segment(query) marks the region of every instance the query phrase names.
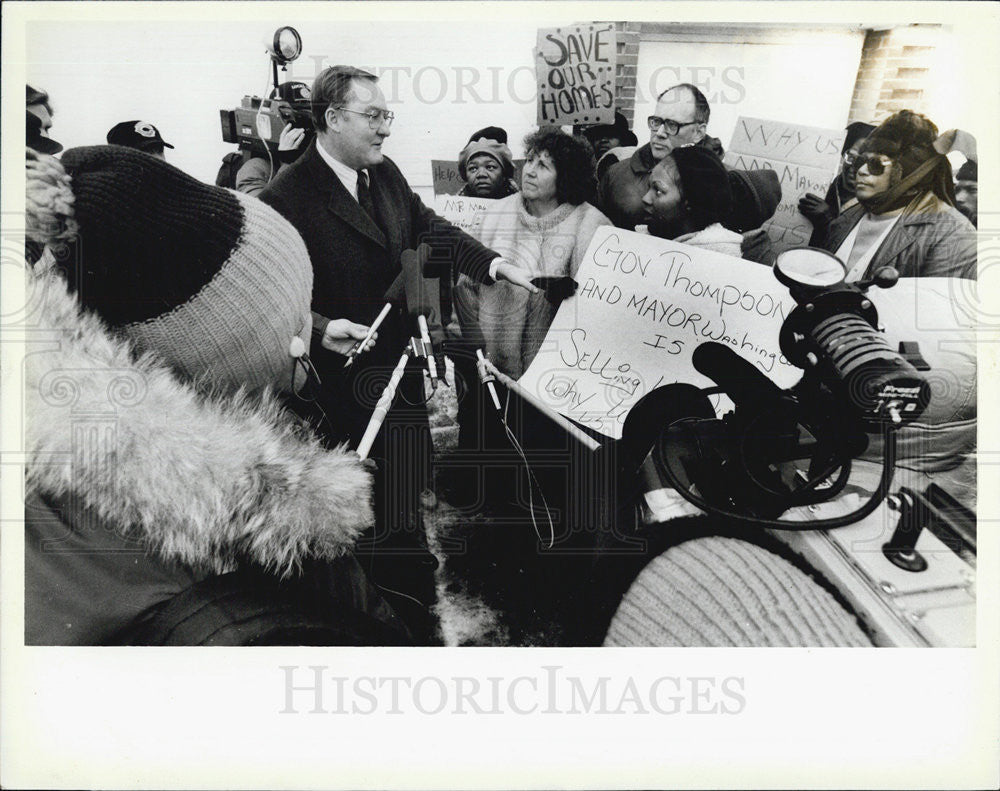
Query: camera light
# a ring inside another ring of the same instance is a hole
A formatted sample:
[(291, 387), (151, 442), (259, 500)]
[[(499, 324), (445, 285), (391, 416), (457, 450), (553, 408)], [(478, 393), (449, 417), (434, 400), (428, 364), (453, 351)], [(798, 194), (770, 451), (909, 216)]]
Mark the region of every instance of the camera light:
[(302, 53), (302, 41), (298, 32), (293, 27), (285, 26), (275, 30), (272, 42), (268, 47), (271, 58), (278, 64), (283, 66), (294, 60)]

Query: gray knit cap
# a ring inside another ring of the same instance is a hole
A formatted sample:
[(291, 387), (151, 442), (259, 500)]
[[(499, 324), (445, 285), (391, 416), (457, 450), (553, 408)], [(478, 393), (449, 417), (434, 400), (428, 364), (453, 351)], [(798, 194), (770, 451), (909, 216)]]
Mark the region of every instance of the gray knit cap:
[(738, 646), (763, 647), (871, 646), (871, 642), (854, 619), (829, 593), (788, 561), (754, 544), (733, 538), (710, 537), (691, 540), (669, 549), (647, 565), (630, 587), (612, 620), (604, 644), (608, 646)]

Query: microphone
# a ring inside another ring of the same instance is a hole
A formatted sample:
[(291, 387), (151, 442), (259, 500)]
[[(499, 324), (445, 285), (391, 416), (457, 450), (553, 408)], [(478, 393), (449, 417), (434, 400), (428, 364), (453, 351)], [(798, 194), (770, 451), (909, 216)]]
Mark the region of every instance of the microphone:
[(756, 412), (771, 407), (782, 400), (784, 392), (753, 365), (727, 346), (716, 342), (706, 342), (697, 346), (692, 355), (692, 364), (698, 372), (710, 378), (722, 388), (737, 406), (745, 406)]
[(477, 369), (481, 383), (486, 386), (490, 394), (496, 410), (501, 412), (501, 405), (495, 387), (493, 383), (496, 378), (486, 366), (486, 359), (481, 348), (476, 348), (477, 364)]
[(438, 319), (440, 299), (440, 287), (439, 280), (435, 278), (425, 278), (423, 274), (423, 263), (418, 251), (407, 249), (402, 252), (400, 258), (405, 296), (409, 315), (416, 318), (419, 334), (427, 355), (428, 372), (434, 389), (438, 385), (438, 371), (434, 355), (428, 320), (428, 316), (437, 333), (443, 333)]
[(385, 304), (376, 318), (371, 325), (366, 337), (352, 348), (343, 367), (346, 368), (352, 365), (355, 358), (360, 354), (362, 349), (388, 315), (394, 305), (401, 306), (405, 304), (404, 281), (404, 274), (401, 270), (384, 294)]

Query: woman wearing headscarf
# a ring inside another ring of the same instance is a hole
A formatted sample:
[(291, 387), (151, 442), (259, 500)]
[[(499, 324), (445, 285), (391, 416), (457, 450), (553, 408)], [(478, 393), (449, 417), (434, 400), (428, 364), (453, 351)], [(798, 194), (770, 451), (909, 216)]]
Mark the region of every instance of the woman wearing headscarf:
[(861, 146), (856, 162), (855, 192), (858, 202), (832, 221), (821, 246), (841, 259), (847, 268), (849, 281), (865, 279), (885, 266), (895, 267), (901, 277), (957, 277), (976, 279), (977, 261), (976, 233), (972, 225), (956, 208), (951, 166), (945, 154), (963, 143), (964, 133), (951, 131), (939, 136), (937, 127), (926, 117), (904, 109), (891, 116), (872, 132)]

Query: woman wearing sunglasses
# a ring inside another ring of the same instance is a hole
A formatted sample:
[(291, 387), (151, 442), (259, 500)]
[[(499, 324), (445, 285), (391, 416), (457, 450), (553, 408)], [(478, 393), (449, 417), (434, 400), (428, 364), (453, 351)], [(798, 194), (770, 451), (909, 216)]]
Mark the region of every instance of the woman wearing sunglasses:
[(849, 208), (831, 222), (822, 247), (837, 255), (847, 265), (849, 281), (864, 280), (883, 267), (892, 266), (904, 277), (952, 276), (976, 279), (976, 238), (973, 226), (955, 207), (955, 197), (950, 164), (945, 155), (954, 143), (955, 134), (947, 133), (939, 138), (937, 127), (924, 116), (905, 110), (893, 115), (876, 128), (862, 145), (854, 162), (856, 205)]

